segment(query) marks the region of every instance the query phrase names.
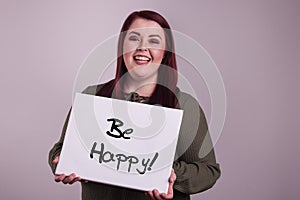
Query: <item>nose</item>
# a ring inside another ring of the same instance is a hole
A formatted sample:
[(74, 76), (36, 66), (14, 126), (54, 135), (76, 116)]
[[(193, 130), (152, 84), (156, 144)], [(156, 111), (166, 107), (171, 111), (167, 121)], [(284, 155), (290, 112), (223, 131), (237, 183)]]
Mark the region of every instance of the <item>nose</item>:
[(145, 40), (141, 40), (141, 41), (136, 50), (139, 51), (147, 51), (148, 50), (147, 46), (144, 41)]
[(140, 51), (146, 51), (149, 50), (145, 47), (139, 47), (135, 50)]

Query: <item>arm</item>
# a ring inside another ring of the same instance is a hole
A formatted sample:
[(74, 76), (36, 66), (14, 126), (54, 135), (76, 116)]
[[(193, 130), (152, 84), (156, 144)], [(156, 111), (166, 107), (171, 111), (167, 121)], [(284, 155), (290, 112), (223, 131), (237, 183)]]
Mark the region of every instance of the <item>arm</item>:
[(178, 159), (174, 162), (173, 166), (177, 178), (174, 184), (174, 189), (186, 194), (192, 194), (204, 191), (212, 187), (220, 176), (220, 171), (219, 164), (216, 163), (212, 142), (209, 135), (206, 119), (203, 111), (196, 100), (190, 96), (185, 95), (185, 98), (180, 100), (180, 106), (184, 111), (183, 120), (178, 141), (177, 150)]
[(213, 150), (205, 159), (199, 159), (199, 161), (190, 162), (190, 163), (183, 161), (178, 161), (174, 162), (174, 169), (177, 177), (177, 180), (174, 185), (174, 189), (186, 194), (192, 194), (201, 192), (206, 190), (212, 187), (220, 176), (220, 169), (218, 164), (214, 162), (211, 162), (214, 158)]
[(48, 162), (50, 166), (53, 173), (54, 175), (56, 167), (58, 162), (58, 160), (54, 162), (56, 159), (60, 154), (62, 147), (66, 131), (70, 115), (71, 111), (71, 109), (70, 109), (66, 118), (59, 141), (56, 143), (54, 145), (50, 151), (48, 157)]
[(62, 182), (65, 184), (72, 184), (78, 181), (81, 181), (81, 178), (77, 176), (77, 175), (73, 173), (69, 175), (62, 174), (56, 175), (55, 172), (56, 167), (59, 161), (59, 156), (61, 152), (62, 147), (65, 136), (66, 131), (70, 115), (71, 111), (71, 108), (69, 111), (63, 127), (62, 132), (62, 133), (59, 140), (53, 147), (50, 151), (49, 154), (48, 158), (48, 162), (54, 175), (55, 175), (55, 181), (58, 182)]

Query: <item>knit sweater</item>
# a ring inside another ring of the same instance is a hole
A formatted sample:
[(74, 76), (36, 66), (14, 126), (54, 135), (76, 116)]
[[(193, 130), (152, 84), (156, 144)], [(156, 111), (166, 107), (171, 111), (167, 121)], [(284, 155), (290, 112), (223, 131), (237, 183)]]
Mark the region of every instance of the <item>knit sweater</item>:
[[(203, 111), (196, 100), (190, 95), (178, 90), (176, 95), (179, 103), (178, 108), (184, 110), (175, 156), (176, 159), (173, 164), (173, 168), (177, 177), (173, 187), (174, 191), (174, 195), (173, 199), (178, 200), (186, 200), (190, 199), (190, 195), (204, 191), (212, 187), (220, 176), (220, 168), (216, 161), (212, 143), (209, 136), (207, 122)], [(123, 199), (138, 200), (150, 199), (144, 192), (136, 190), (109, 185), (93, 182), (82, 183), (82, 200), (95, 200), (99, 199), (110, 200), (119, 200)], [(61, 151), (70, 115), (70, 110), (65, 121), (60, 139), (49, 152), (48, 162), (54, 174), (56, 165), (52, 163), (55, 157), (59, 155)], [(83, 93), (88, 94), (95, 95), (102, 85), (91, 86), (84, 90)]]

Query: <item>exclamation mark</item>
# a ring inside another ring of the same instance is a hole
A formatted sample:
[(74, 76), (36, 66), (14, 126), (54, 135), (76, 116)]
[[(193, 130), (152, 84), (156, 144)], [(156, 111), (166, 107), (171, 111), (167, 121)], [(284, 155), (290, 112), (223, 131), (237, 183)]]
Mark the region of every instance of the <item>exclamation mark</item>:
[(158, 151), (154, 156), (154, 157), (151, 162), (148, 168), (148, 172), (149, 171), (153, 170), (151, 168), (154, 163), (158, 157), (159, 153), (158, 155)]

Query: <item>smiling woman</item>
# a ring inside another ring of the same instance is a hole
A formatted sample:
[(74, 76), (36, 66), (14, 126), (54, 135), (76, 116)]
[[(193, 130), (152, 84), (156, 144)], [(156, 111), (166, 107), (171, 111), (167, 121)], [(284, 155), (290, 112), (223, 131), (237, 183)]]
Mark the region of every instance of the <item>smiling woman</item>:
[[(220, 170), (219, 166), (216, 162), (213, 148), (211, 142), (203, 144), (205, 138), (210, 138), (207, 124), (204, 113), (196, 100), (190, 95), (180, 91), (177, 85), (178, 74), (173, 39), (170, 26), (164, 18), (158, 13), (151, 11), (138, 11), (130, 14), (123, 24), (119, 38), (118, 47), (118, 54), (116, 74), (114, 79), (104, 84), (89, 87), (83, 92), (88, 94), (133, 101), (150, 104), (159, 104), (165, 107), (180, 109), (184, 110), (183, 118), (178, 139), (177, 150), (184, 153), (176, 153), (176, 157), (173, 164), (173, 170), (169, 179), (169, 186), (167, 194), (161, 193), (155, 189), (145, 192), (97, 183), (82, 181), (82, 199), (104, 199), (108, 200), (123, 199), (190, 199), (190, 194), (199, 193), (212, 187), (220, 176)], [(49, 164), (54, 172), (59, 159), (70, 114), (69, 114), (66, 120), (60, 139), (51, 150), (49, 154)], [(54, 176), (56, 181), (71, 184), (82, 179), (74, 174), (67, 175), (63, 174), (59, 174)], [(211, 151), (202, 158), (200, 150), (203, 145), (206, 147), (210, 145)]]
[(129, 92), (134, 90), (140, 93), (144, 96), (151, 96), (150, 89), (139, 91), (144, 85), (149, 85), (149, 83), (155, 83), (151, 85), (154, 88), (157, 81), (158, 69), (162, 61), (164, 55), (165, 49), (165, 38), (164, 31), (158, 23), (154, 21), (138, 18), (131, 25), (126, 33), (123, 46), (123, 58), (129, 75), (126, 81), (125, 88), (123, 88), (125, 92)]

